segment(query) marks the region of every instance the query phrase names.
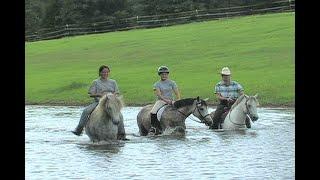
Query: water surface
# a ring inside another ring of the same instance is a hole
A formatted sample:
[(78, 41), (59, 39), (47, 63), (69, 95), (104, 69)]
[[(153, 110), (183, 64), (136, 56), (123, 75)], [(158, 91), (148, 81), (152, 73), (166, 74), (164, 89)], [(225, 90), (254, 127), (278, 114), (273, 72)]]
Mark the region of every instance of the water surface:
[[(214, 131), (205, 126), (192, 120), (192, 115), (186, 120), (187, 132), (185, 137), (140, 137), (136, 120), (136, 116), (142, 107), (127, 107), (123, 109), (125, 127), (129, 141), (124, 141), (109, 143), (92, 143), (85, 134), (79, 137), (74, 135), (70, 132), (78, 123), (83, 107), (74, 106), (25, 106), (25, 161), (26, 179), (160, 179), (295, 179), (295, 114), (294, 109), (284, 109), (258, 108), (259, 120), (254, 123), (251, 129), (238, 131)], [(214, 109), (210, 108), (210, 112)]]

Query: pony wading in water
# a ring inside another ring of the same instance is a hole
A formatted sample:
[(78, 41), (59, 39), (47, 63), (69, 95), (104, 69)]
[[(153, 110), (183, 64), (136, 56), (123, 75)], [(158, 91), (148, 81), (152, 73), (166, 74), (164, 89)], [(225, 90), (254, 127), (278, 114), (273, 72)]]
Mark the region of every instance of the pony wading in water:
[[(212, 124), (212, 120), (209, 113), (208, 114), (208, 109), (206, 101), (201, 99), (199, 97), (195, 98), (188, 98), (175, 101), (173, 105), (167, 105), (163, 111), (162, 115), (160, 119), (160, 125), (164, 135), (167, 132), (173, 135), (185, 135), (185, 131), (186, 127), (185, 125), (185, 121), (188, 116), (192, 114), (196, 117), (200, 119), (202, 123), (204, 123), (208, 126)], [(141, 109), (137, 116), (137, 122), (139, 129), (140, 135), (144, 136), (148, 135), (149, 131), (151, 127), (151, 117), (150, 112), (153, 106), (152, 104), (146, 106)]]
[(122, 96), (118, 96), (110, 93), (103, 95), (99, 102), (99, 103), (90, 115), (89, 120), (85, 127), (85, 131), (91, 140), (95, 142), (105, 140), (105, 141), (110, 140), (126, 140), (126, 136), (124, 127), (123, 116), (120, 110), (123, 108), (124, 104), (122, 100)]
[[(259, 117), (257, 111), (257, 106), (259, 106), (259, 103), (257, 99), (257, 94), (254, 96), (250, 96), (243, 94), (236, 101), (231, 107), (231, 109), (225, 113), (222, 117), (224, 120), (221, 125), (221, 128), (225, 130), (229, 130), (244, 129), (246, 128), (246, 118), (248, 118), (253, 122), (255, 122)], [(214, 111), (209, 114), (212, 118), (214, 115)]]

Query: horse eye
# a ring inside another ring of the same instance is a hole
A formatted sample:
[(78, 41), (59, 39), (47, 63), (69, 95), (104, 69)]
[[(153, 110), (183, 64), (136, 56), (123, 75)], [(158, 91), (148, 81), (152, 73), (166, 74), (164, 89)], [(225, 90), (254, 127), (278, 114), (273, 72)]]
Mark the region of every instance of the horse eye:
[(203, 108), (198, 108), (202, 111), (205, 109)]

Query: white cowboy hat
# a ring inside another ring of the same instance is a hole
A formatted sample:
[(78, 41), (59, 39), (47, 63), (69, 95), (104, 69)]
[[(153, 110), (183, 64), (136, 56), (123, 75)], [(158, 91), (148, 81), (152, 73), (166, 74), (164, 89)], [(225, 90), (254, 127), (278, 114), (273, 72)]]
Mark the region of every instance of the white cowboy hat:
[(228, 67), (224, 67), (223, 69), (222, 67), (221, 74), (224, 75), (231, 75), (231, 72)]

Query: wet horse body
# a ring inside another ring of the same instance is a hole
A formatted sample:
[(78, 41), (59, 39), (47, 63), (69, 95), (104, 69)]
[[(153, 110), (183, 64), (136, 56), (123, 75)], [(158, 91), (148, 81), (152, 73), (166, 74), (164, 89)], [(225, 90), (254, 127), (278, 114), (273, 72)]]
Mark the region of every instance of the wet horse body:
[[(222, 129), (229, 130), (242, 129), (246, 128), (246, 118), (252, 119), (250, 120), (254, 122), (258, 119), (257, 109), (257, 105), (258, 107), (259, 103), (257, 99), (257, 95), (253, 96), (250, 96), (243, 94), (236, 101), (232, 106), (230, 110), (228, 110), (227, 114), (222, 115), (223, 121), (221, 125)], [(213, 118), (214, 115), (214, 111), (209, 114)]]
[(126, 138), (123, 120), (123, 116), (121, 112), (123, 105), (122, 98), (112, 94), (107, 94), (102, 97), (99, 102), (97, 106), (91, 114), (88, 122), (85, 127), (86, 134), (88, 135), (91, 140), (95, 142), (105, 140), (103, 141), (114, 140), (124, 139)]
[[(160, 125), (164, 133), (169, 131), (171, 135), (172, 134), (184, 135), (186, 127), (185, 124), (185, 120), (188, 116), (192, 114), (198, 118), (203, 122), (207, 124), (211, 124), (212, 120), (208, 112), (207, 105), (205, 101), (198, 98), (188, 98), (177, 101), (172, 105), (165, 107), (160, 120)], [(137, 116), (137, 122), (139, 129), (140, 135), (144, 136), (148, 135), (149, 131), (151, 127), (151, 121), (150, 112), (153, 106), (154, 105), (147, 105), (141, 109)]]

